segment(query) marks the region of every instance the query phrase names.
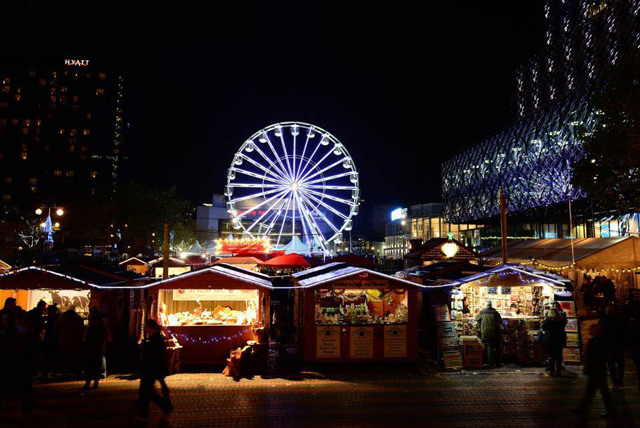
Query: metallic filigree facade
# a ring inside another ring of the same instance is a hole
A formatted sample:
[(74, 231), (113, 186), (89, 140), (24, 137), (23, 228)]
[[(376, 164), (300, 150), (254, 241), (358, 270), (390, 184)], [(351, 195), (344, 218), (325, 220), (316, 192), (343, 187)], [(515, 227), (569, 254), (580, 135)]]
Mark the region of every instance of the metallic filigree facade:
[(581, 141), (578, 135), (582, 132), (592, 132), (596, 123), (597, 115), (584, 97), (571, 97), (535, 112), (442, 164), (443, 206), (444, 217), (449, 221), (456, 223), (470, 222), (499, 215), (498, 193), (500, 189), (508, 195), (508, 211), (513, 212), (575, 199), (585, 196), (583, 191), (572, 184), (572, 165), (584, 155)]

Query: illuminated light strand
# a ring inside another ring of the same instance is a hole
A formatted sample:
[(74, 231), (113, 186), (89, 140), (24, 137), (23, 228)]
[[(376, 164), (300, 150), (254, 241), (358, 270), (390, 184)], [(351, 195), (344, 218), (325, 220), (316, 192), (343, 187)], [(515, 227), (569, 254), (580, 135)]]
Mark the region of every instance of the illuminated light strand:
[(183, 340), (189, 343), (197, 343), (206, 345), (225, 341), (229, 341), (236, 338), (243, 336), (247, 333), (252, 332), (252, 329), (245, 329), (238, 332), (232, 335), (228, 336), (220, 336), (212, 337), (208, 339), (204, 339), (200, 337), (192, 337), (186, 334), (173, 332), (170, 328), (165, 328), (167, 332), (171, 335)]

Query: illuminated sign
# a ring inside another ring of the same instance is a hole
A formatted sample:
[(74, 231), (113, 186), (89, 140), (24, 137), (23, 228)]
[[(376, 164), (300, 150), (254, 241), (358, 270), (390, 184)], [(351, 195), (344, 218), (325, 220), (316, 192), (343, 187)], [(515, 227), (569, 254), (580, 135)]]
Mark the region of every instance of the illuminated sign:
[(454, 257), (459, 251), (459, 246), (455, 243), (451, 241), (449, 241), (441, 246), (441, 252), (448, 258)]
[(88, 67), (89, 65), (89, 60), (83, 59), (65, 59), (63, 63), (67, 66), (71, 66)]
[(407, 209), (405, 208), (396, 208), (398, 209), (394, 209), (391, 213), (391, 221), (399, 220), (400, 219), (404, 217), (406, 217), (407, 211)]
[(216, 243), (216, 254), (236, 254), (244, 252), (251, 252), (255, 253), (260, 252), (270, 252), (270, 242), (269, 238), (263, 237), (264, 238), (248, 239), (250, 238), (217, 240)]

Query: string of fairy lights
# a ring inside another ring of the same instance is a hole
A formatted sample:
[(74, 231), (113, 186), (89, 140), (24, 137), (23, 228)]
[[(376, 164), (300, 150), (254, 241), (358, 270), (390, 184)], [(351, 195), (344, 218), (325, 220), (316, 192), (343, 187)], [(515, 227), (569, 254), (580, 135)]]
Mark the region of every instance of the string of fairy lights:
[(192, 337), (186, 334), (174, 332), (167, 328), (166, 327), (166, 331), (171, 335), (183, 340), (188, 343), (195, 343), (207, 345), (210, 344), (227, 341), (230, 341), (234, 339), (239, 338), (252, 331), (252, 328), (240, 330), (234, 334), (227, 336), (216, 336), (208, 338), (196, 337)]
[[(592, 271), (596, 271), (596, 269), (589, 269), (577, 268), (577, 263), (571, 263), (566, 265), (560, 266), (553, 266), (547, 265), (536, 260), (530, 260), (532, 261), (519, 262), (519, 264), (531, 266), (545, 270), (557, 272), (565, 271), (574, 268), (578, 272), (584, 273), (588, 273)], [(631, 273), (640, 272), (640, 265), (639, 267), (627, 268), (613, 268), (599, 269), (605, 271), (609, 271), (619, 273)]]

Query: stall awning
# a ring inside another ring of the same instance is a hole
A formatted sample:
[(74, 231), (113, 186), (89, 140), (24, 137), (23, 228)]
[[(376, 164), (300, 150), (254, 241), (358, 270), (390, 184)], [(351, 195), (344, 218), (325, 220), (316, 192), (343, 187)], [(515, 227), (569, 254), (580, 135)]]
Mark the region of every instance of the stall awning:
[(452, 285), (460, 285), (472, 282), (498, 274), (506, 272), (512, 272), (538, 279), (543, 282), (548, 282), (556, 288), (565, 288), (565, 284), (567, 280), (555, 275), (546, 273), (546, 272), (520, 265), (505, 265), (493, 268), (492, 268), (485, 271), (454, 280), (449, 283)]
[(277, 268), (307, 267), (310, 267), (311, 265), (305, 258), (298, 254), (291, 253), (286, 255), (275, 257), (271, 259), (261, 263), (262, 265)]
[[(586, 238), (574, 240), (574, 252), (576, 266), (583, 269), (592, 269), (597, 270), (634, 268), (640, 266), (640, 238), (634, 237), (623, 237), (619, 238)], [(523, 263), (534, 260), (542, 265), (553, 267), (558, 267), (571, 265), (573, 260), (571, 248), (571, 243), (569, 239), (543, 239), (537, 240), (516, 241), (508, 244), (508, 256), (510, 262)], [(495, 248), (484, 253), (482, 257), (489, 260), (501, 260), (500, 248)]]

